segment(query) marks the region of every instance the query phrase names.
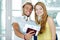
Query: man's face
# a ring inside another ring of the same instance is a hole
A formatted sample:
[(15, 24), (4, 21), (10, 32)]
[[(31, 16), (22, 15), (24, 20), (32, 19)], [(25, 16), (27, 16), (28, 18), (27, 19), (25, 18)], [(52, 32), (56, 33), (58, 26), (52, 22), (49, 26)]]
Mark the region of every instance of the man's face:
[(32, 6), (28, 4), (24, 6), (23, 11), (25, 15), (29, 17), (32, 11)]

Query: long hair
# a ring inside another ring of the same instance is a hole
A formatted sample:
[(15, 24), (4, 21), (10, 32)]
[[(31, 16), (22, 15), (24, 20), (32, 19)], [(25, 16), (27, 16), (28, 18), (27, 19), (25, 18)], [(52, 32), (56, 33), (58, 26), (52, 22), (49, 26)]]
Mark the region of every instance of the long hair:
[[(35, 15), (35, 19), (36, 23), (41, 25), (41, 29), (39, 33), (41, 34), (42, 33), (45, 31), (47, 18), (48, 17), (46, 8), (44, 4), (45, 3), (39, 2), (37, 2), (34, 7)], [(36, 14), (36, 8), (35, 10), (36, 6), (36, 5), (39, 5), (43, 8), (43, 12), (42, 19), (39, 23), (38, 21), (38, 18)]]

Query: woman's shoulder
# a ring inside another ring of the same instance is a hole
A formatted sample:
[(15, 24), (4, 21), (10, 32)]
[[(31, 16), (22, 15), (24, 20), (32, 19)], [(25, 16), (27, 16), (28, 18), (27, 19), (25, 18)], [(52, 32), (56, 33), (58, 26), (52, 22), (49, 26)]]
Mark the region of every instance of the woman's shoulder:
[(53, 22), (54, 21), (52, 17), (48, 16), (47, 21), (49, 23)]

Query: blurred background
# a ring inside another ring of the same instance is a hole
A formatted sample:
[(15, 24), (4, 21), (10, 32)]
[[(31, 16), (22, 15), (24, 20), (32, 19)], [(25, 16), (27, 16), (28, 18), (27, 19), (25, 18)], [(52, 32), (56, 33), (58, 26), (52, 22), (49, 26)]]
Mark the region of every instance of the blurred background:
[[(47, 9), (48, 15), (52, 17), (54, 20), (54, 22), (56, 26), (56, 32), (58, 39), (59, 40), (60, 40), (60, 0), (0, 0), (0, 40), (14, 40), (14, 36), (13, 29), (11, 24), (12, 20), (12, 17), (20, 17), (22, 14), (22, 5), (27, 1), (31, 2), (34, 6), (36, 2), (40, 1), (44, 3), (45, 3)], [(32, 12), (31, 16), (30, 16), (33, 21), (34, 19), (34, 12)]]

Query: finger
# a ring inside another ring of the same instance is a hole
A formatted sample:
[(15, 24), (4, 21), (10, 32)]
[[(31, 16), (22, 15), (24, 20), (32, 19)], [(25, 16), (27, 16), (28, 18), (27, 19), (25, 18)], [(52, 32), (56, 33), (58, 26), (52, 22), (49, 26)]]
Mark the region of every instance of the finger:
[(36, 34), (34, 33), (30, 34), (32, 35)]
[(34, 31), (30, 31), (29, 33), (32, 34), (30, 33), (34, 33)]

